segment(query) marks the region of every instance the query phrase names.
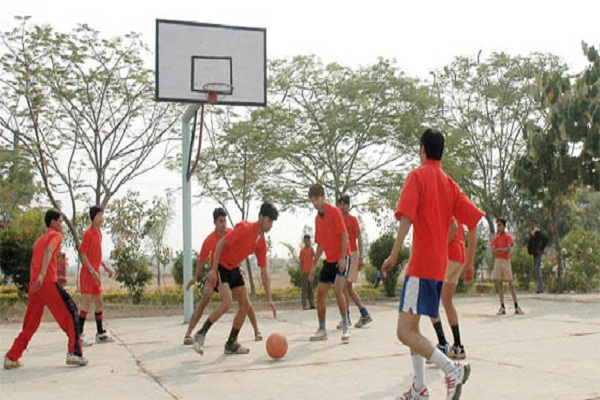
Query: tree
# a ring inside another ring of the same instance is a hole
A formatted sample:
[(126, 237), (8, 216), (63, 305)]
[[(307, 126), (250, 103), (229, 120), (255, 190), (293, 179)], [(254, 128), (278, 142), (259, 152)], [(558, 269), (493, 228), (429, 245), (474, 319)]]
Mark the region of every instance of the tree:
[(457, 180), (486, 213), (492, 235), (494, 231), (493, 218), (502, 216), (511, 219), (511, 211), (515, 208), (512, 202), (518, 199), (514, 194), (516, 189), (511, 173), (516, 160), (527, 146), (522, 133), (525, 125), (542, 117), (542, 110), (529, 93), (536, 83), (535, 78), (545, 71), (563, 71), (566, 66), (556, 57), (551, 55), (535, 54), (529, 57), (511, 57), (503, 53), (493, 53), (487, 61), (480, 61), (479, 57), (458, 57), (441, 71), (434, 73), (434, 85), (444, 103), (441, 113), (447, 129), (456, 140), (452, 146), (448, 146), (447, 158), (452, 161), (451, 170), (467, 172), (467, 176), (457, 174)]
[(560, 214), (566, 202), (575, 192), (578, 187), (587, 187), (596, 191), (600, 191), (600, 107), (599, 103), (600, 91), (600, 57), (596, 49), (583, 44), (583, 50), (590, 63), (573, 81), (567, 74), (556, 71), (550, 71), (541, 75), (535, 96), (541, 107), (547, 107), (547, 116), (543, 126), (533, 123), (528, 124), (524, 133), (528, 137), (527, 152), (518, 159), (513, 172), (516, 182), (529, 193), (531, 197), (542, 202), (547, 213), (554, 239), (553, 243), (557, 254), (558, 274), (558, 290), (562, 292), (563, 256), (561, 246), (561, 239), (566, 232), (561, 224)]
[(28, 206), (35, 195), (40, 192), (40, 188), (35, 182), (31, 163), (27, 157), (16, 146), (12, 151), (7, 148), (0, 147), (0, 220), (10, 221), (19, 211), (23, 211), (23, 207)]
[(429, 94), (429, 89), (400, 72), (393, 61), (381, 59), (374, 64), (354, 69), (333, 63), (324, 66), (316, 56), (298, 56), (288, 60), (274, 60), (270, 62), (270, 78), (269, 82), (270, 108), (253, 110), (250, 122), (253, 130), (277, 146), (272, 146), (264, 153), (270, 161), (270, 174), (264, 177), (264, 191), (277, 194), (277, 198), (290, 208), (306, 204), (307, 189), (311, 183), (320, 182), (334, 198), (343, 193), (348, 193), (354, 200), (363, 197), (363, 202), (386, 191), (408, 167), (406, 161), (417, 156), (414, 150), (415, 138), (421, 131), (434, 100)]
[(139, 192), (128, 191), (125, 197), (116, 199), (112, 202), (110, 211), (107, 215), (106, 221), (111, 233), (115, 239), (116, 247), (110, 258), (115, 261), (116, 279), (125, 287), (136, 304), (140, 301), (146, 284), (151, 280), (152, 274), (148, 266), (149, 262), (143, 253), (144, 230), (147, 215), (146, 202), (139, 198)]
[(165, 234), (174, 216), (175, 212), (172, 206), (172, 196), (168, 193), (166, 198), (162, 199), (158, 197), (154, 197), (147, 215), (147, 219), (144, 226), (144, 235), (147, 239), (149, 243), (149, 247), (157, 269), (157, 281), (159, 288), (161, 285), (161, 269), (167, 266), (173, 258), (173, 253), (169, 246), (165, 245)]
[[(102, 39), (99, 33), (86, 25), (80, 25), (70, 33), (60, 33), (47, 26), (30, 26), (28, 17), (17, 17), (21, 25), (1, 35), (2, 55), (0, 59), (0, 140), (8, 141), (17, 136), (22, 149), (31, 159), (52, 205), (63, 212), (65, 221), (78, 246), (79, 241), (76, 231), (78, 208), (81, 203), (106, 206), (114, 195), (128, 182), (162, 163), (168, 149), (166, 145), (177, 119), (172, 106), (155, 103), (154, 98), (154, 72), (144, 66), (143, 58), (149, 50), (140, 40), (140, 34), (133, 33), (113, 39)], [(60, 200), (66, 196), (69, 200), (64, 207)]]

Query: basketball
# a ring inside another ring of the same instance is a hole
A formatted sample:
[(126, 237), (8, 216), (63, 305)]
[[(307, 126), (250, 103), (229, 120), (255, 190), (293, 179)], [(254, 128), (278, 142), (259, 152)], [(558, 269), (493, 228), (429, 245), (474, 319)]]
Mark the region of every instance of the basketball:
[(268, 338), (266, 342), (266, 348), (267, 352), (271, 358), (276, 359), (280, 359), (285, 356), (287, 352), (288, 346), (287, 338), (283, 334), (277, 333), (272, 333)]

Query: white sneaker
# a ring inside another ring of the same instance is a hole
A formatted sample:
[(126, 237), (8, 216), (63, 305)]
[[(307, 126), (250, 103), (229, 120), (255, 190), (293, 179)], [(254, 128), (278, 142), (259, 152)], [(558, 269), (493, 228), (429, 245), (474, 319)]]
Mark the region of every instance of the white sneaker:
[(82, 344), (84, 347), (88, 347), (93, 346), (94, 342), (88, 338), (86, 334), (84, 333), (83, 332), (80, 336)]
[(115, 340), (108, 332), (104, 331), (105, 332), (98, 334), (97, 332), (96, 337), (96, 342), (99, 343), (105, 343), (114, 342)]
[(194, 349), (198, 354), (203, 355), (204, 351), (203, 347), (205, 340), (205, 334), (201, 333), (198, 331), (194, 336)]
[(341, 340), (344, 343), (348, 343), (350, 340), (350, 330), (347, 326), (343, 331), (342, 333)]
[(420, 389), (416, 390), (414, 381), (410, 388), (403, 394), (394, 400), (429, 400), (430, 398), (427, 388), (424, 386)]
[(455, 362), (455, 368), (450, 373), (446, 374), (445, 381), (447, 392), (446, 400), (458, 400), (460, 397), (463, 383), (464, 385), (469, 378), (470, 372), (470, 365), (467, 363), (463, 363)]
[(68, 353), (67, 355), (66, 362), (67, 365), (84, 366), (86, 366), (89, 362), (86, 358), (82, 356), (78, 356), (72, 353)]
[(24, 365), (19, 361), (14, 361), (10, 359), (9, 359), (7, 355), (5, 355), (4, 360), (4, 368), (7, 369), (13, 369), (22, 367)]
[(314, 334), (310, 337), (310, 341), (320, 341), (327, 340), (327, 334), (326, 330), (322, 329), (318, 329), (315, 334)]

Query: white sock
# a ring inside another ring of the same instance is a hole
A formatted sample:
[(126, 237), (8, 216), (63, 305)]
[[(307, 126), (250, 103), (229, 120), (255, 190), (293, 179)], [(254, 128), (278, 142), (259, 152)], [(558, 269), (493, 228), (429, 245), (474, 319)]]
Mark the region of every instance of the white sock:
[(424, 358), (418, 354), (411, 356), (412, 360), (414, 375), (414, 384), (416, 389), (421, 389), (424, 385), (424, 375), (425, 367)]
[(432, 363), (441, 369), (446, 374), (450, 373), (455, 367), (454, 363), (439, 350), (436, 347), (429, 359)]

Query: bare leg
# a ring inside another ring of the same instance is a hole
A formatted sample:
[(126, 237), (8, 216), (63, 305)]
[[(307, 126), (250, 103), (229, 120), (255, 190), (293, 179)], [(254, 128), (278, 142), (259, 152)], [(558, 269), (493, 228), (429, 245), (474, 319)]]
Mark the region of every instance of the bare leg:
[(318, 321), (326, 321), (326, 311), (327, 293), (331, 284), (319, 283), (317, 290), (317, 311)]
[(517, 298), (516, 293), (513, 282), (512, 280), (508, 280), (507, 282), (512, 295), (513, 303), (517, 303)]
[(500, 304), (504, 304), (503, 284), (503, 281), (501, 280), (496, 280), (496, 284), (499, 296)]
[(205, 309), (210, 302), (212, 298), (214, 291), (214, 286), (205, 281), (203, 295), (192, 316), (188, 325), (188, 328), (186, 332), (186, 336), (190, 336), (193, 330), (196, 326), (200, 320), (202, 316)]

